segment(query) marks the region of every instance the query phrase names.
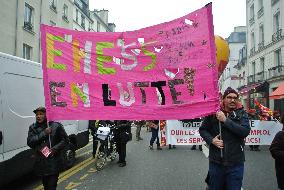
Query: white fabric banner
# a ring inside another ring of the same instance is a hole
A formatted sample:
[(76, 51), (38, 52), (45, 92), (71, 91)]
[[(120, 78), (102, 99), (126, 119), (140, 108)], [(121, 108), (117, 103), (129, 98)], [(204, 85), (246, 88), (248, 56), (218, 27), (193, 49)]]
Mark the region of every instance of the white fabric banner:
[(179, 120), (167, 120), (166, 129), (166, 134), (167, 142), (168, 144), (177, 145), (196, 145), (203, 144), (205, 143), (203, 139), (200, 136), (199, 132), (199, 128), (201, 124), (201, 121), (195, 122), (196, 121), (190, 122), (183, 122)]
[[(199, 130), (200, 125), (201, 127), (201, 122), (184, 122), (177, 120), (167, 120), (166, 127), (166, 140), (167, 144), (178, 145), (196, 145), (205, 144), (205, 141), (200, 137)], [(251, 129), (250, 134), (245, 140), (246, 145), (270, 145), (274, 137), (278, 131), (282, 130), (282, 124), (277, 121), (266, 121), (254, 120), (250, 120)]]
[(266, 121), (254, 120), (250, 120), (250, 124), (251, 128), (250, 134), (245, 140), (246, 145), (270, 145), (277, 132), (279, 132), (281, 129), (282, 131), (282, 125), (280, 122), (276, 121)]

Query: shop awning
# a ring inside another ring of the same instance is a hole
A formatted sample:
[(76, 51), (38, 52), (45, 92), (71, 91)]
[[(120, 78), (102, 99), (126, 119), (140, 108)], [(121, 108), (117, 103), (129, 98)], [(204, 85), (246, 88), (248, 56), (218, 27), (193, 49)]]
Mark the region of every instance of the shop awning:
[(263, 84), (264, 83), (255, 83), (250, 85), (249, 85), (240, 90), (239, 93), (240, 95), (244, 95), (249, 93), (252, 89), (254, 89)]
[(273, 91), (269, 97), (271, 99), (280, 99), (284, 98), (284, 82), (282, 82), (275, 91)]

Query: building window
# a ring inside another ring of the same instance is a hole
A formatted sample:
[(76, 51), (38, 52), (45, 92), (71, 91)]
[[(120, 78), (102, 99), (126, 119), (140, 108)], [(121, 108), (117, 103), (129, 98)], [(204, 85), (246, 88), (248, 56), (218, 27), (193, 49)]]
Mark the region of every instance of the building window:
[(259, 19), (264, 13), (263, 0), (258, 0), (258, 10), (257, 15)]
[(63, 10), (63, 14), (62, 18), (67, 21), (68, 19), (68, 6), (65, 4), (64, 3)]
[(263, 7), (263, 0), (258, 0), (258, 4), (259, 10)]
[(50, 25), (52, 26), (56, 26), (56, 23), (52, 21), (50, 21)]
[(259, 39), (258, 50), (260, 50), (264, 49), (264, 27), (262, 23), (259, 27)]
[(273, 24), (274, 26), (273, 25), (274, 33), (276, 33), (280, 28), (280, 12), (277, 12), (273, 17)]
[(50, 8), (55, 11), (56, 11), (57, 7), (57, 0), (50, 0)]
[(250, 12), (249, 23), (251, 26), (254, 22), (254, 5), (253, 3), (250, 7)]
[(264, 58), (263, 56), (262, 58), (260, 58), (261, 73), (262, 72), (264, 72), (265, 67)]
[(78, 24), (79, 22), (79, 12), (77, 8), (76, 11), (75, 17), (76, 15), (75, 19)]
[(250, 40), (251, 44), (250, 55), (253, 55), (255, 52), (255, 37), (254, 32), (252, 32), (250, 37), (252, 38)]
[(100, 32), (100, 22), (97, 22), (97, 32)]
[(259, 43), (264, 42), (264, 26), (262, 25), (260, 25), (259, 30), (259, 42), (261, 42)]
[(89, 25), (88, 31), (91, 31), (93, 27), (93, 23), (90, 22)]
[(252, 75), (255, 75), (256, 69), (255, 62), (252, 62)]
[(276, 67), (280, 67), (282, 65), (281, 60), (281, 49), (279, 49), (274, 52), (275, 57), (274, 55), (275, 59), (275, 65)]
[(24, 24), (24, 28), (30, 31), (33, 31), (33, 13), (34, 11), (33, 6), (32, 8), (29, 4), (25, 3), (25, 9)]
[(23, 58), (29, 60), (31, 60), (32, 56), (32, 47), (26, 44), (23, 44)]
[(253, 31), (251, 34), (251, 47), (254, 48), (255, 46), (255, 36)]
[(85, 30), (85, 17), (82, 13), (81, 16), (81, 25)]

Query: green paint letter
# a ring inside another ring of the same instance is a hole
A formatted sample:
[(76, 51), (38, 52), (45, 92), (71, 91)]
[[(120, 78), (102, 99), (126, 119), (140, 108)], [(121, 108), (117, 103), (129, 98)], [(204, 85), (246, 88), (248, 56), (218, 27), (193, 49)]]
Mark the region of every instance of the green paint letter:
[(108, 48), (113, 48), (114, 46), (114, 44), (109, 42), (98, 42), (96, 46), (96, 52), (97, 56), (96, 61), (97, 61), (98, 73), (101, 74), (115, 74), (116, 72), (115, 68), (107, 68), (103, 66), (103, 63), (106, 62), (112, 62), (113, 59), (112, 56), (109, 56), (103, 55), (103, 49)]
[(63, 38), (59, 36), (55, 36), (49, 33), (47, 33), (46, 35), (46, 39), (47, 61), (47, 68), (52, 69), (62, 70), (66, 71), (66, 65), (59, 63), (55, 63), (54, 61), (54, 57), (57, 56), (62, 56), (62, 51), (54, 48), (54, 41), (64, 42), (64, 40)]

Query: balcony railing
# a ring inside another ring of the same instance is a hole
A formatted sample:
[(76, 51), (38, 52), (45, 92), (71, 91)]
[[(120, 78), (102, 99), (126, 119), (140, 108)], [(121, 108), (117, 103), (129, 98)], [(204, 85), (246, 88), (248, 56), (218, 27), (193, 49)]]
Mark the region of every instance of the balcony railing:
[(53, 2), (50, 6), (51, 9), (56, 12), (57, 10), (57, 8), (55, 4)]
[(255, 82), (262, 82), (266, 80), (267, 78), (267, 72), (263, 71), (262, 72), (256, 73), (254, 78), (255, 80)]
[(269, 69), (268, 68), (269, 78), (273, 78), (278, 77), (283, 75), (284, 77), (284, 67), (283, 65), (280, 65), (273, 67)]
[(33, 26), (31, 22), (24, 22), (24, 28), (30, 31), (33, 31)]
[(244, 66), (246, 64), (247, 58), (246, 56), (242, 58), (241, 61), (242, 65)]
[(254, 47), (250, 49), (250, 56), (254, 55), (255, 53), (255, 47)]
[(264, 7), (263, 6), (258, 10), (257, 15), (259, 19), (264, 13)]
[(280, 0), (271, 0), (271, 4), (272, 6)]
[(250, 25), (254, 24), (255, 20), (254, 21), (254, 17), (253, 17), (249, 19), (249, 23)]
[(81, 25), (85, 30), (85, 23), (82, 22)]
[(264, 41), (263, 41), (259, 43), (258, 46), (258, 51), (260, 51), (264, 49)]
[(255, 82), (255, 75), (251, 75), (249, 76), (248, 76), (247, 80), (248, 84), (256, 83)]
[(276, 30), (278, 31), (276, 32), (272, 35), (272, 42), (276, 42), (280, 40), (282, 36), (282, 29), (278, 29), (280, 30)]

